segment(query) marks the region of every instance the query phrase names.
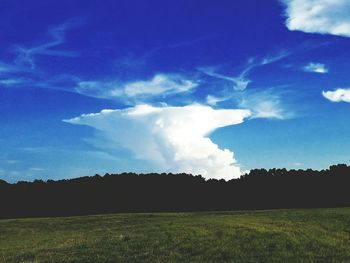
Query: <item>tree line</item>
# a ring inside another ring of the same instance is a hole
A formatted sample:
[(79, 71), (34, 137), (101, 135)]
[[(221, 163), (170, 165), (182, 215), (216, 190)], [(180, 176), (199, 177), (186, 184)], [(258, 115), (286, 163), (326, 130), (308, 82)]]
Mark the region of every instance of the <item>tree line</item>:
[(213, 211), (259, 209), (336, 207), (350, 206), (350, 166), (341, 164), (330, 166), (327, 170), (317, 171), (313, 170), (255, 169), (237, 179), (228, 181), (211, 179), (206, 180), (201, 176), (196, 176), (185, 174), (158, 174), (154, 173), (146, 174), (127, 173), (98, 175), (58, 181), (49, 180), (45, 181), (37, 180), (30, 182), (20, 181), (12, 185), (0, 179), (0, 218), (48, 216), (60, 216), (128, 212), (159, 212), (182, 211)]

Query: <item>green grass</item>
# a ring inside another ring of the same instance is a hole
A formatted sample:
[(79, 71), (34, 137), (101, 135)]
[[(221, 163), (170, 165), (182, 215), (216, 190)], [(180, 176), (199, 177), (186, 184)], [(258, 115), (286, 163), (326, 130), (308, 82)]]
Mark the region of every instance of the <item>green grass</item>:
[(204, 213), (172, 213), (124, 214), (53, 218), (0, 220), (0, 262), (80, 262), (85, 263), (114, 262), (269, 262), (350, 262), (350, 208), (333, 209), (289, 210)]

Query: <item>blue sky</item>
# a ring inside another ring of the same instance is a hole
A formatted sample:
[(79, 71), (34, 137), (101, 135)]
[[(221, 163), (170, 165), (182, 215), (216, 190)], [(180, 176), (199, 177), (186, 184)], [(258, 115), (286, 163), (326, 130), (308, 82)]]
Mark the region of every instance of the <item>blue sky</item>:
[(5, 1), (0, 1), (0, 164), (0, 178), (12, 182), (23, 180), (68, 178), (98, 173), (131, 171), (140, 172), (187, 172), (203, 175), (207, 178), (233, 178), (250, 169), (259, 168), (285, 167), (291, 169), (307, 168), (322, 169), (337, 163), (350, 163), (350, 78), (348, 62), (350, 58), (350, 3), (346, 0), (322, 0), (162, 1)]

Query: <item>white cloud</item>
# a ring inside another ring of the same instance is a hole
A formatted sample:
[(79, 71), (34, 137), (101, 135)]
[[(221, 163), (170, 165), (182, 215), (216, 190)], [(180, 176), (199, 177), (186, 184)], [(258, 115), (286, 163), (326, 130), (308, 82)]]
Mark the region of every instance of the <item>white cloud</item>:
[(219, 102), (221, 101), (220, 98), (210, 95), (209, 94), (206, 98), (207, 104), (213, 106), (214, 106)]
[(225, 101), (231, 98), (233, 96), (217, 97), (212, 95), (208, 95), (206, 98), (206, 100), (207, 104), (212, 106), (216, 106), (218, 102), (219, 103)]
[(346, 102), (350, 103), (350, 89), (342, 89), (340, 88), (333, 91), (323, 91), (322, 94), (325, 98), (333, 102)]
[(257, 66), (262, 66), (271, 64), (279, 61), (289, 56), (290, 56), (291, 52), (286, 50), (282, 50), (277, 53), (273, 54), (270, 54), (266, 56), (258, 63), (257, 62)]
[(245, 77), (249, 70), (246, 71), (246, 70), (242, 72), (239, 76), (235, 77), (227, 76), (216, 72), (215, 68), (211, 67), (208, 67), (204, 68), (199, 68), (200, 71), (209, 76), (212, 77), (225, 80), (233, 83), (232, 84), (233, 89), (237, 91), (241, 91), (245, 90), (251, 81)]
[(306, 72), (311, 72), (323, 74), (328, 73), (329, 69), (324, 65), (326, 64), (319, 63), (315, 63), (311, 62), (302, 68)]
[(227, 149), (221, 149), (207, 137), (213, 131), (221, 127), (242, 123), (246, 117), (250, 117), (250, 111), (227, 109), (215, 110), (208, 106), (198, 105), (191, 105), (180, 107), (155, 107), (147, 105), (140, 105), (122, 110), (104, 110), (98, 113), (82, 115), (65, 121), (74, 124), (87, 125), (102, 131), (106, 139), (117, 148), (123, 147), (131, 151), (139, 159), (151, 162), (160, 170), (172, 172), (183, 172), (202, 175), (207, 178), (220, 178), (229, 179), (239, 177), (241, 172), (232, 152)]
[(240, 99), (238, 103), (239, 107), (245, 108), (251, 110), (252, 114), (251, 118), (261, 118), (278, 119), (282, 120), (287, 119), (293, 116), (293, 113), (285, 109), (281, 102), (280, 95), (274, 92), (270, 89), (266, 89), (268, 90), (250, 92), (246, 94)]
[(139, 81), (128, 83), (124, 86), (124, 91), (127, 96), (131, 97), (143, 95), (154, 95), (174, 93), (181, 93), (186, 92), (197, 86), (197, 84), (190, 80), (184, 80), (181, 76), (175, 75), (156, 74), (152, 79), (144, 81)]
[(207, 104), (211, 106), (215, 106), (219, 103), (231, 99), (237, 103), (238, 107), (247, 109), (251, 111), (251, 119), (259, 118), (272, 119), (277, 119), (281, 120), (288, 119), (294, 117), (294, 113), (288, 109), (283, 105), (280, 94), (272, 89), (265, 89), (267, 90), (257, 91), (255, 90), (245, 91), (239, 94), (232, 94), (225, 97), (218, 97), (210, 95), (207, 96), (206, 99)]
[(286, 25), (290, 31), (296, 30), (308, 33), (314, 33), (327, 34), (350, 37), (350, 0), (281, 0), (286, 6), (286, 14), (287, 18)]
[(98, 98), (121, 99), (145, 99), (151, 97), (163, 96), (164, 97), (170, 95), (188, 92), (198, 86), (196, 82), (185, 78), (178, 74), (157, 74), (148, 80), (142, 80), (123, 83), (119, 81), (80, 81), (75, 89), (75, 91), (81, 94)]
[(75, 91), (80, 94), (87, 96), (98, 98), (106, 98), (123, 95), (123, 93), (121, 89), (120, 94), (111, 94), (111, 90), (115, 90), (115, 88), (118, 84), (115, 82), (94, 81), (93, 81), (80, 81), (75, 88)]
[(254, 118), (267, 118), (284, 119), (283, 113), (282, 110), (278, 107), (278, 103), (272, 100), (266, 100), (268, 101), (263, 101), (259, 102), (254, 106), (252, 107), (254, 111), (253, 119)]

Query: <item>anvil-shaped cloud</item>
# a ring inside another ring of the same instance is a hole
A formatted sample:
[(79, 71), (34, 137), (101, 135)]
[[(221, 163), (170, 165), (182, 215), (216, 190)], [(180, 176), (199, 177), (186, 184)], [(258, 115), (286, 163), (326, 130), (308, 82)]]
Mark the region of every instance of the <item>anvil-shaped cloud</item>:
[(122, 147), (131, 151), (137, 159), (145, 160), (156, 164), (158, 168), (168, 172), (183, 172), (201, 175), (206, 178), (229, 179), (240, 177), (241, 171), (235, 159), (233, 152), (227, 149), (221, 149), (207, 136), (218, 128), (241, 123), (251, 115), (250, 110), (238, 109), (222, 109), (216, 110), (208, 106), (194, 104), (181, 107), (156, 107), (148, 105), (138, 105), (132, 108), (112, 110), (103, 110), (98, 113), (86, 114), (63, 121), (73, 124), (86, 125), (102, 131), (106, 139), (115, 147)]

